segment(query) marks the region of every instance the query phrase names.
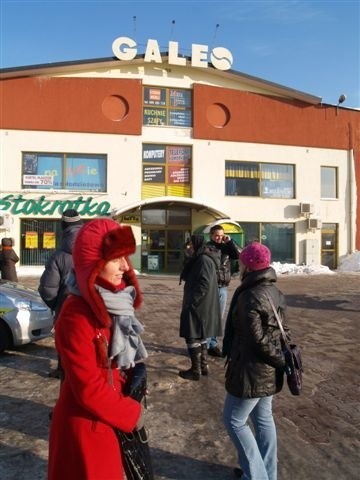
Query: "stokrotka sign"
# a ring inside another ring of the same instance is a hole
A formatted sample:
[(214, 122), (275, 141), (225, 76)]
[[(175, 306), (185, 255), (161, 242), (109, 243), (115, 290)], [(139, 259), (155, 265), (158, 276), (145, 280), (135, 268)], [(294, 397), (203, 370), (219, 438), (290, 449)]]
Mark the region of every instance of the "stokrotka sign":
[(109, 202), (105, 201), (101, 202), (97, 202), (93, 201), (93, 197), (88, 197), (85, 199), (81, 196), (74, 200), (46, 200), (44, 195), (37, 199), (26, 199), (21, 195), (15, 196), (11, 194), (0, 199), (0, 211), (7, 211), (13, 215), (25, 214), (26, 215), (49, 215), (53, 216), (57, 215), (61, 216), (64, 211), (68, 209), (76, 209), (80, 215), (97, 216), (105, 216), (110, 215), (110, 211), (111, 207)]
[[(112, 48), (114, 55), (120, 60), (126, 61), (133, 60), (137, 54), (137, 46), (136, 41), (128, 37), (118, 37), (113, 41)], [(227, 49), (223, 47), (214, 47), (210, 53), (210, 61), (215, 69), (226, 70), (230, 69), (233, 63), (233, 57), (231, 52)], [(191, 66), (196, 67), (207, 68), (209, 61), (209, 47), (206, 45), (196, 44), (192, 44), (191, 57)], [(159, 46), (157, 40), (148, 39), (144, 59), (145, 62), (154, 62), (159, 64), (163, 63)], [(168, 46), (168, 63), (171, 65), (186, 66), (186, 57), (179, 55), (179, 43), (174, 41), (169, 41)]]

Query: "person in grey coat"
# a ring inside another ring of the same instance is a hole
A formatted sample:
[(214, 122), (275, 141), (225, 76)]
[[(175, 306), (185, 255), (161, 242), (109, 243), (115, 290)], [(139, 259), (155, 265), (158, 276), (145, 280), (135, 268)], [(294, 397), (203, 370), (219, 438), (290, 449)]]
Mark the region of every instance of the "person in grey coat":
[(205, 244), (204, 236), (198, 235), (191, 235), (191, 242), (192, 254), (186, 263), (180, 277), (180, 281), (185, 280), (182, 308), (180, 319), (180, 337), (185, 338), (189, 355), (191, 360), (191, 365), (190, 369), (179, 372), (179, 376), (187, 380), (199, 381), (201, 375), (208, 375), (207, 352), (207, 344), (206, 339), (211, 336), (221, 335), (221, 316), (217, 282), (217, 270), (220, 261), (218, 252)]
[[(42, 299), (46, 304), (54, 313), (54, 321), (56, 321), (62, 306), (69, 292), (67, 283), (73, 268), (73, 263), (72, 252), (76, 237), (83, 224), (83, 222), (78, 212), (72, 208), (64, 211), (61, 219), (62, 235), (61, 246), (50, 257), (45, 265), (45, 269), (41, 276), (38, 290)], [(61, 368), (60, 361), (58, 358), (58, 366), (54, 371), (50, 372), (49, 376), (57, 378), (61, 378)]]

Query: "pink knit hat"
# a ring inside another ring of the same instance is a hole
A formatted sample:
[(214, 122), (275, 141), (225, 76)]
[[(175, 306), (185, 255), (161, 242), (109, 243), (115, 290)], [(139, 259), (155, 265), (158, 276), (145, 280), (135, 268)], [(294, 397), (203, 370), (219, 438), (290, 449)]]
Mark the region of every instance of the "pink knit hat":
[(248, 268), (253, 271), (261, 270), (269, 267), (271, 260), (271, 253), (268, 247), (262, 244), (257, 242), (253, 242), (244, 248), (241, 252), (239, 256), (240, 261)]

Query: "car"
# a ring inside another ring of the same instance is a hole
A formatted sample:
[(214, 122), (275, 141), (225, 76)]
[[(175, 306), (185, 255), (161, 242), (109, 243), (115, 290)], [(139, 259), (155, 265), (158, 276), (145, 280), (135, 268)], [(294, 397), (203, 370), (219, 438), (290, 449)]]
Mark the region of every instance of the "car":
[(22, 345), (50, 336), (52, 332), (54, 320), (53, 313), (42, 300), (39, 294), (36, 290), (26, 287), (18, 283), (5, 280), (0, 280), (0, 354), (7, 350)]

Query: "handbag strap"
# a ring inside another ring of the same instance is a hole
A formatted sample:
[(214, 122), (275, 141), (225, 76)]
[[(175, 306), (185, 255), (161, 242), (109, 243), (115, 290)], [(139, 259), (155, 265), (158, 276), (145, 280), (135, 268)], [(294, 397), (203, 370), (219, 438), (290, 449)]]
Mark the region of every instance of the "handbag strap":
[(270, 304), (274, 313), (274, 315), (278, 323), (284, 343), (287, 348), (289, 348), (289, 345), (286, 334), (283, 327), (282, 322), (275, 307), (274, 303), (271, 297), (268, 293), (269, 292), (265, 291), (266, 297), (267, 297)]

